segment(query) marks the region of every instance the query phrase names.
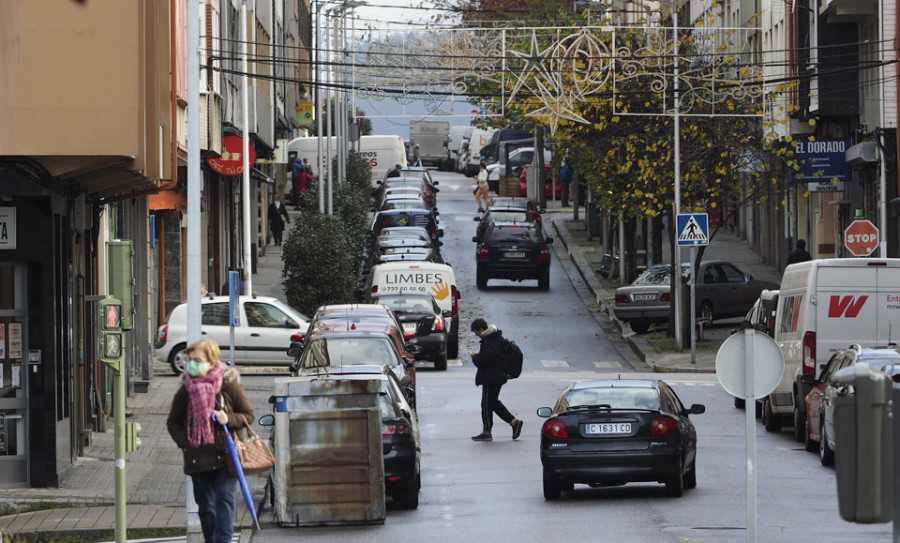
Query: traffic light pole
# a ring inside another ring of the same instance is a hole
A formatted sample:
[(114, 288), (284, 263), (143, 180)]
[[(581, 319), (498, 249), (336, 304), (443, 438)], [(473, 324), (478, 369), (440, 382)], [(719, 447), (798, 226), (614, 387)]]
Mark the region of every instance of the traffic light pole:
[(123, 364), (115, 371), (114, 384), (114, 425), (115, 435), (114, 439), (115, 467), (115, 543), (126, 543), (127, 539), (126, 497), (125, 426), (125, 410), (126, 378)]

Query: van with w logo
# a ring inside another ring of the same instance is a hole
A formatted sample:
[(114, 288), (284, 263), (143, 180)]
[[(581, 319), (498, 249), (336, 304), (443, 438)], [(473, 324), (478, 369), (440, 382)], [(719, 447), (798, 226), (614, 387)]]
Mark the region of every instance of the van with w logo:
[(900, 259), (847, 258), (843, 259), (821, 259), (789, 265), (784, 273), (779, 294), (774, 337), (784, 357), (785, 367), (780, 385), (763, 402), (763, 423), (768, 431), (779, 431), (783, 422), (793, 423), (795, 436), (799, 442), (804, 438), (806, 417), (804, 399), (810, 387), (800, 382), (803, 375), (815, 376), (834, 353), (857, 343), (864, 347), (888, 344), (900, 337)]

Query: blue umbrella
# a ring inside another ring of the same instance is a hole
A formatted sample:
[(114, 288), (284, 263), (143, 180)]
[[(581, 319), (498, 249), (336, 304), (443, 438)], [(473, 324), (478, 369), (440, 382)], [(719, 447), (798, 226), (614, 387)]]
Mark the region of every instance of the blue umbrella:
[[(244, 501), (250, 512), (257, 530), (261, 530), (252, 497), (250, 489), (243, 472), (237, 447), (228, 430), (226, 425), (222, 424), (226, 439), (227, 450), (231, 457), (235, 473), (240, 485)], [(215, 413), (213, 411), (211, 420), (216, 421)]]

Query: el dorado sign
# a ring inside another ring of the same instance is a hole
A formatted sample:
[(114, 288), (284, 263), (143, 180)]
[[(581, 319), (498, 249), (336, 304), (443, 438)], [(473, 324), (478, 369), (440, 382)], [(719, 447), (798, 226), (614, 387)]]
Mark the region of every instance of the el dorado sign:
[[(243, 174), (242, 138), (237, 136), (225, 136), (223, 139), (223, 151), (221, 157), (208, 157), (207, 162), (214, 171), (226, 176), (235, 176)], [(248, 162), (251, 167), (256, 161), (255, 151), (252, 145), (248, 147), (249, 151), (249, 158)]]

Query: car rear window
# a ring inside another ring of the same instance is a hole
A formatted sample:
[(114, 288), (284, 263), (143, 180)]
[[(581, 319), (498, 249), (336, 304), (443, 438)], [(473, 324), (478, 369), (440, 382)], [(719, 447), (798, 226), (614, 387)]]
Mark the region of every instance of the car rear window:
[(498, 242), (508, 241), (512, 242), (516, 241), (541, 242), (540, 234), (536, 228), (520, 226), (496, 226), (493, 230), (490, 236), (491, 241), (500, 241)]
[(658, 393), (652, 388), (607, 387), (602, 388), (580, 389), (569, 391), (564, 400), (563, 411), (580, 406), (598, 406), (607, 405), (613, 409), (659, 409)]
[(385, 305), (397, 313), (424, 313), (433, 312), (433, 307), (430, 298), (424, 297), (410, 297), (391, 296), (378, 299), (378, 303)]
[(338, 338), (320, 337), (313, 340), (309, 347), (304, 353), (300, 363), (300, 368), (309, 368), (352, 365), (357, 364), (373, 364), (394, 366), (399, 363), (387, 338), (373, 337), (344, 337)]

